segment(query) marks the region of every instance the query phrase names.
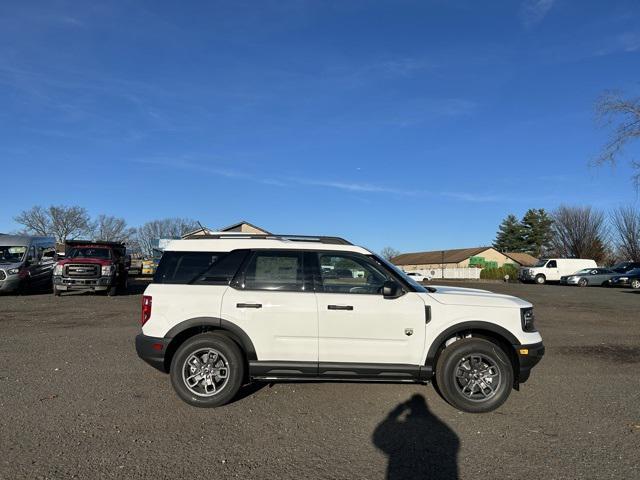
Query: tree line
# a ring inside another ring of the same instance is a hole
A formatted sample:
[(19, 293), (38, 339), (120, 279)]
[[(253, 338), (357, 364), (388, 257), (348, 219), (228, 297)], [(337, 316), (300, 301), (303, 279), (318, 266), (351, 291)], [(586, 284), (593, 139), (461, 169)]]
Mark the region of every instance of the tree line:
[(593, 259), (600, 264), (610, 264), (620, 261), (640, 261), (640, 210), (632, 206), (621, 206), (607, 213), (589, 206), (572, 206), (562, 205), (549, 214), (543, 209), (529, 209), (521, 219), (510, 213), (500, 224), (493, 246), (499, 251), (528, 253), (536, 257), (551, 257), (584, 258)]
[(36, 206), (22, 212), (14, 218), (15, 222), (23, 227), (18, 233), (42, 236), (50, 236), (55, 238), (56, 242), (62, 243), (66, 240), (83, 239), (124, 242), (130, 250), (140, 252), (146, 255), (150, 255), (152, 251), (152, 240), (158, 238), (174, 238), (179, 237), (200, 227), (198, 222), (192, 219), (177, 217), (153, 220), (145, 223), (137, 228), (129, 226), (123, 218), (101, 214), (94, 218), (90, 216), (86, 209), (78, 206), (53, 205), (48, 207)]

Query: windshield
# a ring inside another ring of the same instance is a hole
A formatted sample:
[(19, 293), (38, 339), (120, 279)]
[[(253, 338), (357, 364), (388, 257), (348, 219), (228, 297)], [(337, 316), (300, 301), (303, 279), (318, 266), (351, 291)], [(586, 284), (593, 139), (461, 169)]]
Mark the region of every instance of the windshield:
[(417, 291), (420, 292), (425, 292), (428, 290), (420, 284), (413, 278), (408, 275), (398, 267), (382, 258), (377, 256), (374, 258), (388, 268), (394, 271), (397, 275), (401, 277)]
[(111, 253), (109, 249), (105, 248), (81, 247), (83, 248), (73, 248), (68, 254), (67, 258), (88, 258), (107, 259), (111, 259)]
[(534, 268), (539, 267), (544, 267), (548, 261), (548, 259), (540, 259), (534, 266)]
[(636, 275), (640, 275), (640, 268), (636, 268), (631, 270), (626, 273), (627, 275), (631, 275), (635, 276)]
[(26, 246), (0, 246), (0, 263), (18, 263), (23, 261), (27, 248)]
[(583, 269), (574, 273), (574, 275), (585, 274), (586, 274), (592, 271), (594, 269)]

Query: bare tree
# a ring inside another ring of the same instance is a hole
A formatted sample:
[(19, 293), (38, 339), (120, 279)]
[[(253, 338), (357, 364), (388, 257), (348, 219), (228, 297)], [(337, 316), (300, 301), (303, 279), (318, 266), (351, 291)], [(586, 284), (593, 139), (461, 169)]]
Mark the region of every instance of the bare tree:
[(65, 239), (73, 239), (89, 233), (90, 229), (90, 219), (88, 213), (84, 208), (77, 206), (61, 206), (51, 206), (46, 209), (40, 206), (36, 206), (28, 210), (22, 212), (14, 218), (16, 222), (24, 226), (27, 232), (32, 234), (46, 236), (54, 236), (57, 242), (63, 243)]
[(14, 218), (16, 222), (24, 226), (26, 233), (42, 236), (47, 236), (51, 234), (51, 223), (48, 211), (40, 206), (35, 206), (28, 210), (24, 211)]
[(389, 246), (383, 248), (380, 252), (381, 256), (387, 260), (390, 260), (395, 257), (399, 255), (400, 255), (401, 252)]
[(100, 214), (92, 225), (92, 235), (95, 240), (114, 241), (124, 242), (128, 244), (135, 240), (136, 228), (128, 227), (126, 221), (122, 218), (121, 218)]
[(602, 262), (608, 259), (611, 253), (606, 245), (608, 238), (608, 230), (606, 225), (604, 213), (589, 207), (572, 207), (562, 205), (552, 213), (553, 223), (552, 229), (553, 233), (551, 244), (554, 254), (561, 257), (587, 258)]
[[(630, 141), (640, 138), (640, 98), (623, 98), (618, 92), (608, 92), (599, 99), (596, 105), (596, 112), (597, 116), (604, 126), (612, 128), (611, 138), (604, 146), (600, 154), (595, 160), (595, 164), (600, 165), (607, 163), (615, 165), (622, 154), (625, 147)], [(632, 158), (631, 163), (635, 173), (632, 178), (636, 188), (640, 190), (640, 163)]]
[(624, 206), (614, 210), (611, 220), (616, 237), (616, 241), (621, 259), (640, 262), (640, 210), (631, 206)]
[(137, 236), (140, 248), (144, 254), (150, 255), (152, 251), (152, 240), (160, 238), (179, 238), (183, 235), (198, 228), (198, 224), (195, 220), (184, 218), (168, 218), (166, 219), (154, 220), (146, 223), (137, 230)]

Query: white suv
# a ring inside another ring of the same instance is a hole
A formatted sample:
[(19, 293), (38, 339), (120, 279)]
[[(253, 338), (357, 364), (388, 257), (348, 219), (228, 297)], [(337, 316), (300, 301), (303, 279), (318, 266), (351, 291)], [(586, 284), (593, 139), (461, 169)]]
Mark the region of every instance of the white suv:
[(169, 374), (177, 394), (190, 405), (212, 408), (229, 402), (243, 384), (252, 381), (312, 381), (433, 382), (444, 399), (457, 408), (469, 412), (485, 412), (497, 408), (507, 399), (512, 388), (518, 388), (544, 353), (541, 335), (534, 329), (532, 304), (520, 299), (483, 290), (447, 287), (423, 287), (381, 258), (367, 250), (335, 237), (318, 237), (223, 234), (194, 239), (173, 241), (165, 250), (152, 283), (144, 293), (142, 303), (142, 333), (135, 338), (138, 355), (153, 366)]

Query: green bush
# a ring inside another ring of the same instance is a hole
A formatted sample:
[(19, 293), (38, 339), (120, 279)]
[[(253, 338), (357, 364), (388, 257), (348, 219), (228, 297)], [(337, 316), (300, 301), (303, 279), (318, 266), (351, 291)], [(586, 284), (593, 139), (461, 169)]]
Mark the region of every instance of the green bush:
[(515, 266), (510, 264), (507, 264), (502, 267), (496, 268), (485, 268), (481, 270), (480, 275), (480, 279), (485, 279), (504, 280), (505, 275), (509, 275), (510, 280), (516, 280), (518, 275), (518, 270)]

